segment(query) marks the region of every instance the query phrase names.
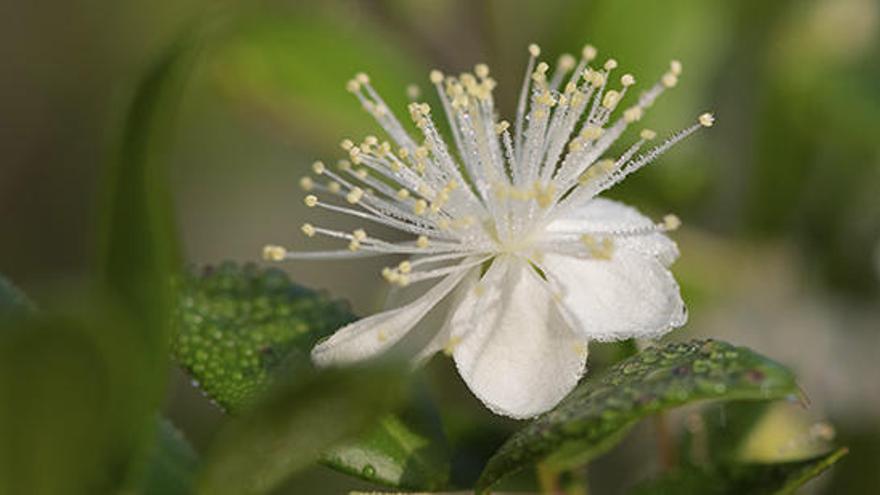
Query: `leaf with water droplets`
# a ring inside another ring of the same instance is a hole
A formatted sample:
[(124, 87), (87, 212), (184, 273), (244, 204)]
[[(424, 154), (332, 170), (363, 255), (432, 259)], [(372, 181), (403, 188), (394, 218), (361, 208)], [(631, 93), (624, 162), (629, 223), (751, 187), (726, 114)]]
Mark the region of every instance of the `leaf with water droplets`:
[(292, 283), (284, 273), (276, 269), (263, 269), (251, 264), (242, 266), (234, 263), (224, 263), (215, 268), (205, 268), (201, 274), (188, 274), (177, 280), (178, 297), (174, 315), (173, 354), (206, 394), (227, 410), (234, 412), (243, 407), (268, 385), (270, 374), (284, 362), (300, 365), (308, 362), (309, 351), (316, 341), (334, 331), (354, 318), (344, 305), (325, 296)]
[(674, 493), (682, 494), (733, 495), (746, 493), (756, 495), (782, 495), (794, 493), (797, 489), (829, 468), (848, 453), (847, 448), (841, 448), (832, 452), (808, 459), (791, 462), (770, 464), (734, 464), (700, 468), (692, 466), (673, 471), (661, 477), (639, 485), (631, 492), (635, 495), (656, 495)]
[(183, 435), (168, 419), (160, 418), (157, 425), (155, 442), (146, 462), (146, 469), (136, 492), (145, 495), (187, 495), (192, 493), (192, 487), (195, 475), (199, 462), (198, 456), (193, 448)]
[(553, 410), (540, 416), (510, 438), (490, 460), (477, 483), (477, 493), (484, 493), (502, 478), (539, 461), (555, 468), (571, 468), (585, 463), (613, 447), (638, 420), (657, 412), (702, 400), (766, 400), (782, 398), (797, 393), (794, 375), (784, 367), (746, 348), (738, 347), (719, 341), (708, 340), (669, 344), (650, 348), (617, 364), (602, 375), (585, 380)]

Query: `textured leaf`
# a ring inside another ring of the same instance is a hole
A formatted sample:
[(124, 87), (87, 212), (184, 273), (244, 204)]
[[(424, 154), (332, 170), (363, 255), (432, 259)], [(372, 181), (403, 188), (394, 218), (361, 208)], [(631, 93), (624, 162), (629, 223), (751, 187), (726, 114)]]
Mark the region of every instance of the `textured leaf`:
[(190, 274), (181, 277), (177, 284), (179, 299), (175, 310), (172, 350), (176, 358), (198, 383), (205, 393), (227, 410), (234, 412), (242, 408), (260, 391), (267, 387), (271, 373), (285, 360), (290, 363), (307, 362), (310, 349), (318, 339), (328, 335), (354, 318), (345, 306), (322, 295), (292, 283), (284, 273), (276, 269), (263, 269), (251, 264), (242, 266), (232, 263), (225, 263), (216, 268), (207, 267), (200, 275)]
[(403, 412), (400, 417), (393, 415), (383, 418), (378, 427), (357, 439), (334, 448), (322, 456), (322, 461), (325, 465), (372, 482), (403, 489), (436, 490), (444, 488), (449, 480), (450, 462), (448, 449), (439, 419), (431, 404), (425, 399), (418, 397), (419, 401)]
[(809, 459), (800, 461), (775, 464), (743, 464), (723, 465), (712, 470), (690, 467), (674, 471), (662, 477), (640, 485), (633, 490), (634, 495), (688, 494), (701, 495), (735, 495), (747, 493), (751, 495), (780, 495), (793, 493), (800, 487), (826, 470), (847, 454), (847, 449), (841, 448), (830, 453)]
[(0, 478), (0, 493), (37, 495), (115, 493), (127, 482), (143, 439), (152, 422), (151, 400), (138, 392), (150, 381), (148, 362), (132, 335), (139, 331), (121, 320), (35, 314), (9, 323), (0, 334)]
[(401, 394), (406, 371), (397, 367), (382, 366), (378, 367), (327, 370), (277, 387), (245, 414), (232, 420), (220, 433), (206, 459), (199, 486), (199, 493), (215, 495), (243, 495), (267, 493), (292, 474), (307, 466), (319, 457), (320, 452), (364, 432), (394, 405)]
[(24, 312), (26, 313), (33, 310), (33, 304), (23, 293), (6, 278), (0, 274), (0, 317)]
[(198, 455), (183, 435), (169, 420), (161, 418), (157, 427), (155, 444), (147, 462), (147, 468), (138, 492), (143, 495), (186, 495), (192, 493), (196, 469), (199, 462)]
[(477, 491), (483, 493), (501, 478), (542, 460), (548, 466), (567, 468), (583, 464), (616, 444), (639, 419), (660, 411), (701, 400), (766, 400), (784, 397), (797, 392), (793, 374), (782, 366), (747, 349), (716, 341), (709, 340), (670, 344), (650, 348), (617, 364), (601, 377), (591, 378), (583, 382), (553, 410), (539, 417), (511, 437), (490, 460), (477, 484)]

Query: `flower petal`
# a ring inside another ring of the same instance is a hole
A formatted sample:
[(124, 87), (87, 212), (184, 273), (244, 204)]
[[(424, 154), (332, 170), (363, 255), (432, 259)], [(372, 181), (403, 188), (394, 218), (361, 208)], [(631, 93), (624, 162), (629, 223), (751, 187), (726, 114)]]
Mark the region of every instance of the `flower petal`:
[(549, 410), (571, 391), (585, 371), (587, 339), (574, 333), (564, 319), (548, 288), (531, 266), (521, 259), (502, 257), (495, 260), (476, 290), (472, 289), (454, 310), (449, 321), (454, 339), (460, 339), (452, 353), (460, 374), (473, 393), (496, 413), (518, 418), (528, 418)]
[(673, 328), (682, 326), (687, 321), (687, 313), (678, 286), (671, 273), (657, 260), (630, 249), (617, 248), (609, 260), (575, 257), (554, 253), (546, 253), (541, 264), (551, 281), (561, 286), (561, 303), (576, 322), (576, 330), (591, 339), (603, 341), (611, 341), (629, 338), (651, 338), (658, 337)]
[(320, 366), (352, 363), (375, 356), (387, 350), (402, 339), (406, 333), (410, 330), (463, 279), (470, 270), (462, 270), (447, 276), (422, 295), (410, 303), (396, 309), (385, 311), (357, 321), (339, 329), (334, 334), (318, 343), (311, 352), (313, 362)]
[[(547, 226), (548, 233), (580, 233), (601, 230), (611, 230), (641, 228), (654, 226), (654, 222), (634, 208), (619, 202), (602, 198), (594, 198), (582, 205), (573, 207), (566, 216), (556, 219)], [(670, 265), (677, 259), (679, 252), (675, 242), (663, 233), (658, 232), (644, 235), (620, 237), (615, 239), (615, 244), (655, 257), (666, 266)]]

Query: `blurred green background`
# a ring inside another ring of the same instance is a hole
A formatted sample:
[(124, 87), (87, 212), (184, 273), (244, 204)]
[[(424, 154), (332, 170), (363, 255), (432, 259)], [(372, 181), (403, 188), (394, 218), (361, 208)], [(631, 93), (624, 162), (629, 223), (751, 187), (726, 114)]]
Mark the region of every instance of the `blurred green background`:
[[(880, 3), (875, 0), (669, 0), (662, 2), (623, 0), (466, 1), (462, 0), (304, 1), (241, 3), (200, 0), (133, 2), (88, 1), (84, 2), (16, 2), (0, 6), (0, 48), (4, 59), (0, 88), (0, 270), (38, 301), (78, 285), (91, 268), (100, 171), (115, 149), (128, 100), (148, 65), (187, 29), (207, 32), (179, 111), (174, 146), (168, 151), (186, 259), (196, 264), (255, 259), (266, 242), (308, 249), (297, 229), (306, 216), (296, 182), (313, 160), (341, 158), (338, 142), (378, 131), (343, 85), (357, 71), (365, 70), (390, 104), (402, 111), (410, 83), (427, 90), (427, 72), (434, 67), (454, 74), (486, 61), (500, 84), (496, 94), (503, 112), (510, 117), (530, 41), (539, 43), (547, 60), (591, 42), (645, 84), (659, 76), (673, 57), (685, 63), (682, 82), (653, 108), (644, 122), (662, 134), (684, 126), (703, 110), (714, 110), (719, 122), (710, 131), (699, 133), (611, 193), (656, 216), (675, 211), (686, 225), (676, 236), (683, 254), (675, 267), (691, 312), (690, 324), (669, 337), (713, 336), (751, 347), (794, 368), (813, 405), (804, 413), (812, 420), (831, 420), (840, 444), (851, 446), (852, 455), (811, 488), (824, 493), (869, 493), (880, 486), (880, 388), (876, 384), (880, 329)], [(349, 299), (360, 314), (377, 309), (384, 299), (380, 260), (287, 264), (294, 281)], [(166, 403), (169, 414), (199, 447), (209, 440), (221, 415), (177, 374)], [(489, 417), (450, 372), (448, 359), (435, 359), (426, 373), (451, 418)], [(653, 469), (641, 443), (631, 440), (598, 465), (590, 479), (599, 487), (613, 483), (615, 470), (640, 466), (636, 475)], [(320, 468), (311, 481), (359, 487)], [(486, 430), (489, 453), (508, 426), (502, 421), (497, 433)], [(345, 219), (333, 219), (334, 225), (349, 229)]]

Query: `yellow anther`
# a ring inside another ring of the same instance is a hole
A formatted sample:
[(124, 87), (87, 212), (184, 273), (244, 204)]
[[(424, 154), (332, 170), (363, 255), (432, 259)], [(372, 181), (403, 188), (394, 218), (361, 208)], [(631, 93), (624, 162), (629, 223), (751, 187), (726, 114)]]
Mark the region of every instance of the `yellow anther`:
[(413, 212), (417, 215), (423, 215), (426, 211), (428, 206), (427, 202), (423, 199), (418, 199), (414, 204), (413, 208)]
[(337, 168), (342, 171), (347, 171), (349, 170), (351, 166), (351, 162), (343, 159), (344, 160), (339, 160), (337, 163)]
[(377, 339), (379, 342), (383, 342), (387, 341), (388, 337), (386, 331), (383, 329), (379, 329), (376, 334)]
[(450, 222), (447, 218), (442, 218), (437, 221), (437, 226), (442, 230), (448, 230), (450, 227)]
[(592, 86), (597, 87), (602, 86), (605, 82), (605, 77), (601, 72), (591, 71), (589, 75), (589, 81)]
[(314, 182), (311, 177), (308, 176), (304, 176), (300, 178), (299, 184), (301, 188), (305, 191), (311, 191), (314, 187)]
[(354, 145), (354, 143), (349, 139), (344, 139), (340, 144), (341, 148), (347, 151), (351, 149)]
[(541, 51), (539, 46), (538, 45), (533, 43), (529, 45), (528, 50), (531, 56), (535, 57), (539, 56)]
[(610, 71), (614, 69), (618, 66), (618, 62), (615, 59), (611, 58), (605, 62), (603, 66), (605, 70)]
[(577, 356), (583, 357), (587, 356), (588, 352), (588, 345), (584, 343), (577, 343), (573, 345), (573, 350)]
[(582, 138), (589, 140), (594, 140), (600, 137), (604, 132), (603, 128), (593, 125), (588, 125), (582, 130), (580, 134)]
[(327, 184), (327, 186), (329, 191), (333, 193), (339, 193), (341, 189), (341, 186), (338, 182), (332, 181)]
[(593, 46), (587, 43), (582, 49), (581, 55), (584, 60), (588, 62), (596, 58), (597, 54), (597, 49)]
[(403, 261), (398, 264), (398, 269), (401, 273), (406, 274), (410, 273), (412, 269), (412, 264), (408, 261)]
[(359, 169), (355, 171), (355, 175), (360, 179), (363, 180), (367, 178), (368, 174), (368, 173), (367, 169), (363, 168), (359, 168)]
[(644, 113), (642, 108), (638, 106), (634, 106), (624, 111), (624, 118), (626, 122), (630, 123), (635, 122), (641, 119)]
[(314, 195), (307, 195), (304, 199), (304, 204), (309, 207), (315, 207), (318, 203), (318, 198)]
[(316, 233), (316, 229), (312, 225), (308, 223), (304, 223), (301, 227), (301, 229), (302, 233), (308, 237), (313, 237)]
[(458, 188), (459, 184), (458, 183), (455, 179), (450, 179), (452, 180), (449, 180), (445, 187), (448, 191), (452, 191)]
[(396, 282), (400, 287), (404, 287), (409, 285), (410, 283), (410, 276), (401, 274), (396, 278)]
[(640, 137), (643, 139), (648, 140), (652, 140), (656, 138), (656, 132), (650, 129), (643, 129), (640, 133)]
[(631, 86), (635, 84), (635, 79), (633, 75), (631, 74), (626, 74), (621, 77), (620, 81), (623, 86), (627, 87)]
[(262, 255), (264, 260), (269, 261), (281, 261), (285, 259), (287, 252), (285, 248), (280, 246), (274, 245), (267, 245), (263, 247)]
[(661, 81), (664, 86), (668, 88), (672, 88), (677, 84), (678, 80), (677, 76), (671, 72), (667, 72), (662, 76)]
[(533, 186), (533, 191), (534, 197), (540, 208), (548, 208), (552, 204), (556, 191), (555, 183), (549, 183), (545, 188), (537, 181)]
[(363, 229), (355, 229), (352, 234), (355, 239), (359, 241), (363, 241), (367, 239), (367, 234), (365, 230)]
[(681, 74), (682, 70), (682, 65), (680, 61), (676, 60), (672, 60), (670, 63), (670, 72), (675, 75), (677, 76)]
[(355, 80), (361, 84), (367, 84), (369, 83), (369, 79), (368, 75), (362, 72), (355, 75)]
[(324, 173), (326, 168), (323, 162), (319, 161), (317, 161), (312, 164), (312, 168), (315, 174), (320, 175)]
[(677, 230), (681, 225), (681, 220), (676, 215), (672, 214), (668, 214), (663, 217), (663, 228), (668, 231)]
[(423, 235), (421, 235), (417, 238), (416, 242), (416, 246), (420, 248), (427, 248), (429, 244), (429, 240), (427, 236)]
[(561, 55), (558, 62), (559, 67), (561, 70), (568, 71), (574, 68), (576, 64), (576, 59), (570, 54), (566, 53)]
[(398, 199), (403, 200), (407, 199), (410, 195), (410, 193), (407, 189), (403, 188), (402, 188), (398, 190), (396, 195)]
[(434, 84), (439, 84), (443, 81), (444, 77), (443, 73), (441, 71), (437, 70), (432, 70), (429, 75), (429, 77), (430, 81)]
[(594, 165), (600, 171), (605, 173), (610, 172), (616, 168), (616, 161), (612, 159), (603, 159), (599, 161)]
[(378, 144), (378, 139), (377, 137), (372, 135), (367, 135), (364, 140), (364, 144), (366, 144), (370, 146), (374, 146)]
[(620, 97), (620, 93), (614, 90), (608, 90), (604, 96), (602, 102), (603, 107), (609, 109), (613, 109), (619, 101)]
[(714, 116), (710, 113), (704, 113), (698, 117), (699, 122), (702, 126), (706, 127), (710, 127), (714, 125), (715, 120)]
[(419, 98), (421, 94), (421, 91), (418, 85), (414, 84), (409, 84), (406, 89), (407, 97), (411, 100)]
[(361, 200), (364, 195), (364, 191), (359, 187), (354, 187), (346, 196), (346, 200), (351, 204), (356, 204)]
[(361, 242), (356, 239), (352, 239), (348, 245), (348, 249), (353, 252), (358, 251), (360, 248), (360, 243)]
[(564, 88), (564, 93), (570, 95), (574, 93), (577, 89), (577, 85), (573, 82), (568, 82)]
[(509, 128), (510, 124), (506, 120), (502, 120), (495, 125), (495, 131), (497, 134), (501, 134)]
[(489, 66), (483, 63), (481, 63), (476, 65), (474, 70), (476, 75), (481, 78), (485, 78), (488, 77), (489, 73)]
[(613, 240), (608, 237), (598, 240), (593, 236), (589, 234), (585, 234), (581, 236), (581, 242), (587, 249), (589, 255), (596, 259), (608, 260), (612, 257), (614, 248)]

